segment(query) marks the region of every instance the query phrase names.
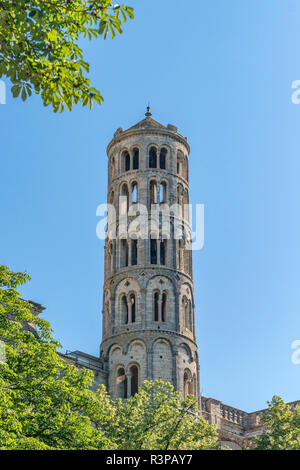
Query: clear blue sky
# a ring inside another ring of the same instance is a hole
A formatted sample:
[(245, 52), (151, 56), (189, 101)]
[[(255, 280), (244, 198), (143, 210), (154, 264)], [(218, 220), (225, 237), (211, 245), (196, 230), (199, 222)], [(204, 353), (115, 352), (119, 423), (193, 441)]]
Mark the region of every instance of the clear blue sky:
[(300, 255), (299, 186), (300, 158), (299, 146), (300, 106), (291, 104), (291, 82), (300, 78), (300, 0), (201, 0), (186, 3), (178, 0), (132, 0), (130, 4), (136, 8), (136, 19), (125, 26), (123, 35), (113, 41), (96, 41), (85, 46), (94, 84), (105, 96), (105, 104), (91, 111), (78, 107), (71, 112), (55, 116), (50, 109), (43, 107), (39, 97), (34, 97), (25, 104), (8, 96), (6, 105), (0, 105), (2, 145), (0, 198), (1, 208), (1, 262), (16, 270), (29, 272), (33, 279), (21, 294), (47, 306), (44, 317), (50, 321), (64, 349), (79, 349), (97, 356), (101, 337), (101, 308), (103, 277), (103, 242), (96, 238), (96, 206), (105, 201), (107, 187), (106, 146), (117, 127), (127, 128), (143, 118), (146, 104), (150, 99), (154, 120), (179, 126), (180, 133), (189, 137), (191, 148), (191, 203), (205, 203), (205, 247), (194, 254), (197, 334), (199, 344), (202, 393), (249, 411), (265, 407), (265, 401), (277, 393), (287, 400), (300, 399), (300, 367), (291, 363), (291, 341), (300, 338)]

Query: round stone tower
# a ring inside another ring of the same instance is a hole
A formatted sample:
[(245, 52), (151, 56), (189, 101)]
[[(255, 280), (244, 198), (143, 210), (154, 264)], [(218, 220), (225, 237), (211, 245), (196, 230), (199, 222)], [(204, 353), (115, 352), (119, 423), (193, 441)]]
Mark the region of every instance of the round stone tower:
[(189, 222), (189, 173), (188, 162), (190, 149), (186, 138), (182, 137), (173, 125), (164, 126), (153, 120), (149, 106), (145, 119), (127, 130), (118, 129), (107, 148), (108, 162), (108, 219), (105, 249), (105, 277), (103, 297), (103, 334), (101, 346), (101, 357), (108, 374), (108, 391), (113, 398), (126, 398), (135, 393), (144, 380), (160, 379), (171, 382), (184, 397), (191, 392), (200, 401), (198, 354), (195, 333), (194, 299), (192, 269), (191, 232)]

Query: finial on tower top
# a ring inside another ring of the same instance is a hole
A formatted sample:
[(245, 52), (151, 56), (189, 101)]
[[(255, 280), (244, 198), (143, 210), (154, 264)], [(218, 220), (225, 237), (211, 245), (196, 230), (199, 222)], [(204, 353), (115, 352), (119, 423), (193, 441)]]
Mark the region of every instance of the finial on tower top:
[(150, 105), (148, 105), (147, 108), (147, 112), (145, 114), (146, 117), (148, 117), (152, 116)]

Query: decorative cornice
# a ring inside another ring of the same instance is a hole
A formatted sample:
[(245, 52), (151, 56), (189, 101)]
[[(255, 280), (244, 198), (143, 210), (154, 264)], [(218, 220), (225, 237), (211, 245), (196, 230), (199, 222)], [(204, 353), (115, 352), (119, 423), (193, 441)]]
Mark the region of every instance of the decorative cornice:
[[(145, 333), (154, 333), (158, 336), (163, 335), (171, 336), (181, 338), (193, 344), (197, 351), (198, 347), (196, 341), (185, 335), (178, 332), (172, 330), (168, 330), (149, 328), (145, 327), (145, 328), (129, 330), (130, 331), (124, 331), (110, 335), (110, 336), (102, 340), (101, 347), (106, 343), (110, 341), (114, 341), (116, 338), (121, 336), (135, 334), (136, 336), (139, 332), (143, 335), (145, 335)], [(135, 338), (138, 340), (141, 338), (137, 337)]]
[(136, 135), (165, 135), (183, 144), (186, 148), (189, 154), (190, 152), (190, 147), (185, 137), (166, 128), (142, 128), (138, 129), (135, 129), (124, 131), (113, 138), (110, 142), (107, 147), (107, 155), (108, 155), (112, 147), (123, 140), (129, 137)]

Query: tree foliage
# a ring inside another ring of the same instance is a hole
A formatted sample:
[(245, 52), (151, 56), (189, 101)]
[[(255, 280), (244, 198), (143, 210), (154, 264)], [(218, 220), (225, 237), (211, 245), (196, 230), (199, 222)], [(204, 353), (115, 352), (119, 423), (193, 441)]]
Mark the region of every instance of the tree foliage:
[[(17, 289), (31, 278), (26, 274), (12, 272), (7, 266), (0, 266), (0, 338), (5, 346), (5, 361), (0, 359), (0, 449), (207, 449), (218, 448), (216, 428), (197, 416), (197, 406), (192, 395), (182, 402), (178, 392), (174, 392), (172, 385), (161, 381), (145, 382), (136, 395), (124, 402), (120, 400), (112, 401), (102, 385), (96, 393), (90, 390), (93, 379), (92, 371), (79, 369), (63, 360), (57, 351), (60, 345), (52, 336), (52, 331), (48, 322), (35, 316), (31, 311), (31, 304), (22, 300)], [(29, 324), (36, 329), (37, 334), (24, 326)]]
[(262, 422), (265, 428), (264, 432), (254, 440), (254, 448), (258, 450), (300, 450), (300, 408), (298, 405), (295, 410), (291, 410), (289, 405), (285, 403), (280, 397), (274, 396), (271, 402), (268, 402), (269, 408), (264, 414), (262, 418)]
[[(93, 377), (90, 371), (83, 369), (78, 369), (62, 360), (57, 351), (59, 343), (52, 338), (50, 326), (48, 322), (35, 316), (30, 310), (31, 305), (20, 298), (17, 288), (31, 278), (25, 274), (12, 272), (6, 266), (0, 266), (0, 337), (5, 345), (5, 361), (0, 363), (0, 448), (35, 449), (49, 449), (53, 448), (66, 449), (94, 448), (103, 449), (111, 445), (101, 434), (101, 430), (96, 431), (92, 424), (92, 419), (97, 407), (97, 401), (93, 392), (89, 390)], [(37, 328), (38, 337), (23, 327), (28, 322)]]
[(41, 95), (45, 106), (52, 104), (53, 110), (63, 112), (65, 105), (70, 111), (74, 103), (88, 104), (91, 109), (94, 101), (101, 105), (103, 98), (98, 90), (91, 86), (91, 82), (86, 76), (89, 71), (89, 64), (83, 59), (83, 52), (78, 43), (81, 37), (91, 39), (101, 36), (114, 38), (116, 33), (121, 34), (123, 25), (128, 18), (133, 18), (133, 8), (123, 5), (114, 5), (111, 0), (0, 0), (0, 77), (5, 76), (9, 78), (13, 85), (11, 90), (14, 97), (21, 96), (23, 101), (34, 92)]
[(171, 384), (160, 380), (154, 381), (145, 381), (136, 394), (123, 403), (119, 400), (112, 402), (113, 412), (105, 427), (107, 437), (115, 443), (117, 449), (128, 450), (166, 450), (219, 449), (218, 436), (215, 426), (208, 424), (204, 418), (199, 417), (197, 405), (193, 396), (189, 395), (186, 400), (182, 400)]

